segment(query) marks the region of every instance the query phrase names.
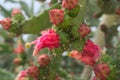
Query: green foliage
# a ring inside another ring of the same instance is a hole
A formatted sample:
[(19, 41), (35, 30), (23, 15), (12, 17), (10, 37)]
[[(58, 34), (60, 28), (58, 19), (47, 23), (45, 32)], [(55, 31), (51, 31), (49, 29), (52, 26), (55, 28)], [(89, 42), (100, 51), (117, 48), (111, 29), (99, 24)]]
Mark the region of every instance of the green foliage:
[(84, 23), (84, 19), (86, 8), (86, 6), (87, 0), (79, 0), (80, 4), (80, 9), (79, 13), (77, 17), (72, 19), (72, 24), (80, 25), (83, 21)]
[(5, 70), (5, 69), (0, 68), (0, 80), (14, 80), (15, 75), (14, 74), (10, 72)]

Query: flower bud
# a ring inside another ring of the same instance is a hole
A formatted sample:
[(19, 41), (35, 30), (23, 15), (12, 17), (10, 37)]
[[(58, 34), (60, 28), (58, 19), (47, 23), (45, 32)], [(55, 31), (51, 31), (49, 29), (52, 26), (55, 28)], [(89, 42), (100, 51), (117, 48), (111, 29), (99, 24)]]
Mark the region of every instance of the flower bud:
[(78, 0), (62, 0), (62, 7), (67, 9), (70, 10), (76, 7), (78, 4), (79, 3)]
[(27, 80), (25, 79), (29, 77), (27, 76), (28, 74), (27, 75), (28, 71), (26, 70), (24, 70), (20, 72), (17, 76), (15, 80)]
[(108, 65), (106, 63), (102, 63), (100, 64), (99, 64), (94, 67), (94, 71), (96, 76), (99, 80), (106, 80), (110, 73), (110, 69)]
[(13, 62), (15, 65), (19, 65), (22, 61), (23, 60), (19, 58), (15, 58), (13, 61)]
[(14, 8), (12, 12), (12, 16), (14, 16), (18, 14), (22, 14), (22, 13), (19, 9), (15, 8)]
[(50, 58), (47, 54), (43, 54), (39, 56), (38, 60), (38, 64), (42, 67), (44, 67), (50, 64)]
[(50, 20), (53, 24), (57, 25), (63, 22), (64, 18), (64, 11), (62, 10), (56, 9), (52, 9), (54, 10), (50, 10), (49, 14)]
[(83, 38), (84, 38), (91, 32), (90, 27), (85, 24), (81, 24), (79, 30), (78, 30), (80, 33), (80, 37)]
[(0, 24), (1, 24), (4, 30), (9, 30), (12, 24), (12, 22), (11, 18), (6, 18), (2, 20), (0, 20)]
[(39, 75), (39, 68), (35, 66), (32, 66), (28, 68), (28, 76), (29, 74), (32, 78), (37, 79)]
[(25, 49), (21, 41), (18, 41), (18, 46), (14, 49), (14, 53), (19, 54), (23, 54), (25, 51)]

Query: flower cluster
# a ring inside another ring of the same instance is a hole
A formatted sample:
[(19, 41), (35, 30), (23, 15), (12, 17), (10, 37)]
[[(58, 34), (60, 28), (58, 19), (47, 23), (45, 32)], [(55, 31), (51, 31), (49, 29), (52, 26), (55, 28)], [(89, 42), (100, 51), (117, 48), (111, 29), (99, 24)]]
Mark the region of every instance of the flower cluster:
[(76, 50), (71, 51), (70, 57), (71, 55), (71, 57), (79, 60), (87, 65), (93, 66), (95, 74), (96, 75), (93, 80), (96, 80), (97, 78), (101, 80), (106, 80), (110, 73), (110, 69), (108, 65), (105, 63), (96, 64), (96, 63), (100, 56), (100, 51), (101, 51), (100, 47), (99, 47), (92, 42), (92, 41), (88, 39), (85, 44), (84, 48), (83, 48), (82, 52), (79, 52)]
[[(34, 47), (33, 56), (39, 55), (38, 54), (42, 49), (47, 48), (50, 50), (52, 50), (56, 48), (59, 48), (60, 44), (60, 39), (62, 39), (61, 36), (58, 35), (57, 31), (62, 33), (63, 30), (63, 34), (64, 33), (69, 35), (66, 37), (71, 37), (71, 33), (69, 34), (70, 31), (73, 31), (72, 29), (74, 29), (74, 31), (78, 32), (78, 40), (80, 36), (81, 39), (86, 39), (85, 37), (91, 32), (90, 27), (85, 24), (81, 24), (80, 27), (76, 27), (74, 24), (70, 23), (70, 21), (67, 22), (68, 19), (66, 19), (65, 15), (69, 16), (71, 19), (72, 15), (74, 17), (77, 17), (72, 14), (75, 13), (74, 15), (78, 15), (76, 14), (79, 13), (79, 7), (81, 6), (78, 6), (79, 1), (77, 0), (62, 0), (62, 7), (66, 9), (63, 10), (59, 9), (53, 9), (49, 11), (49, 16), (50, 20), (54, 25), (55, 26), (61, 26), (63, 27), (61, 28), (54, 27), (51, 29), (46, 30), (48, 31), (42, 31), (41, 33), (42, 35), (35, 40), (30, 43), (29, 43), (25, 46), (29, 47), (31, 45), (35, 45)], [(109, 74), (110, 71), (108, 65), (106, 64), (98, 64), (97, 66), (97, 62), (100, 57), (100, 51), (101, 51), (100, 47), (95, 44), (89, 39), (85, 41), (85, 43), (82, 51), (80, 52), (76, 51), (78, 50), (73, 50), (70, 55), (71, 57), (79, 60), (87, 65), (89, 65), (93, 67), (97, 78), (99, 78), (101, 80), (105, 80)], [(51, 66), (50, 67), (52, 66), (50, 64), (53, 62), (51, 61), (54, 56), (50, 54), (51, 55), (45, 54), (41, 54), (41, 55), (37, 57), (37, 66), (34, 65), (30, 67), (27, 69), (25, 74), (21, 73), (19, 74), (23, 75), (23, 79), (26, 78), (24, 79), (31, 77), (33, 79), (37, 80), (41, 72), (39, 72), (43, 69), (46, 70), (48, 69), (48, 72), (50, 68), (47, 67)], [(15, 9), (12, 14), (12, 16), (16, 15), (17, 14), (21, 14), (21, 11), (19, 11)], [(17, 53), (21, 53), (22, 48), (20, 45), (20, 52), (17, 48), (15, 51)], [(61, 29), (65, 26), (62, 26), (65, 25), (66, 27), (66, 23), (68, 27), (72, 27), (72, 28), (65, 30), (67, 27), (63, 29)], [(56, 80), (61, 80), (61, 77), (57, 76), (55, 77), (54, 75), (55, 79)], [(74, 37), (76, 36), (72, 34), (72, 37)], [(17, 78), (19, 79), (17, 80), (23, 80), (21, 79)], [(68, 10), (69, 11), (64, 11), (64, 10)], [(71, 40), (71, 42), (73, 41), (75, 40)], [(60, 23), (61, 25), (59, 25)], [(68, 40), (67, 42), (69, 42)], [(76, 28), (73, 28), (74, 27)], [(62, 40), (61, 41), (62, 43)], [(105, 71), (102, 71), (103, 70)]]
[(8, 31), (10, 35), (19, 36), (22, 32), (22, 27), (20, 26), (21, 24), (25, 19), (22, 13), (19, 9), (15, 8), (15, 10), (14, 8), (11, 14), (11, 17), (7, 18), (5, 18), (2, 20), (0, 20), (0, 24), (2, 25), (3, 29)]
[[(6, 18), (2, 20), (0, 20), (0, 24), (1, 24), (4, 30), (9, 30), (11, 28), (13, 20), (12, 22), (12, 18)], [(18, 14), (22, 14), (20, 10), (18, 9), (13, 9), (12, 13), (12, 17)]]
[[(50, 63), (50, 56), (47, 54), (43, 54), (39, 56), (38, 59), (38, 65), (39, 63), (38, 67), (34, 65), (33, 65), (29, 67), (27, 67), (29, 68), (19, 73), (16, 79), (17, 80), (22, 80), (23, 78), (23, 80), (27, 78), (29, 80), (31, 78), (35, 80), (37, 80), (40, 74), (40, 67), (43, 68), (47, 67)], [(58, 80), (60, 80), (59, 77)]]

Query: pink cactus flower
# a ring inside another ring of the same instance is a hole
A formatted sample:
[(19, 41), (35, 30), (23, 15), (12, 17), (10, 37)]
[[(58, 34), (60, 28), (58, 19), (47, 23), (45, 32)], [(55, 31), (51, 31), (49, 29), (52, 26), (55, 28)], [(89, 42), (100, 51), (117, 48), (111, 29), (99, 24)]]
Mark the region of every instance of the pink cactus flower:
[(30, 43), (35, 45), (34, 49), (33, 56), (36, 56), (39, 52), (41, 49), (45, 48), (49, 48), (51, 50), (55, 48), (58, 48), (60, 44), (60, 41), (59, 36), (54, 30), (50, 29), (50, 30), (42, 32), (42, 36), (39, 37), (34, 41)]
[(95, 45), (91, 40), (87, 40), (84, 47), (82, 52), (81, 53), (75, 50), (72, 51), (70, 56), (73, 58), (77, 59), (86, 64), (87, 65), (95, 66), (93, 65), (95, 65), (97, 60), (98, 60), (100, 56), (99, 57), (100, 53), (100, 50), (102, 50), (98, 47), (100, 46)]
[(82, 53), (81, 61), (88, 65), (94, 66), (97, 60), (99, 59), (100, 55), (100, 51), (101, 51), (100, 47), (95, 44), (90, 40), (88, 39), (86, 42), (84, 47)]
[(64, 18), (64, 11), (62, 10), (56, 9), (52, 9), (54, 10), (50, 10), (49, 14), (50, 20), (53, 24), (57, 25), (63, 22)]
[(86, 42), (82, 52), (84, 54), (86, 54), (96, 59), (98, 59), (100, 57), (100, 53), (101, 49), (98, 45), (94, 44), (89, 38)]

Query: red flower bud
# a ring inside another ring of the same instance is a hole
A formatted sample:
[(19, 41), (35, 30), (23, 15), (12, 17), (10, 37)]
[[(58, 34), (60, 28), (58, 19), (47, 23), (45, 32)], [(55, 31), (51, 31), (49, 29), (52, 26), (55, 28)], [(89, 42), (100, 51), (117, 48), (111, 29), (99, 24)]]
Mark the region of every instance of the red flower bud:
[(19, 65), (22, 61), (22, 59), (18, 58), (16, 58), (13, 60), (14, 64)]
[(12, 22), (11, 18), (6, 18), (2, 20), (0, 20), (0, 24), (1, 24), (4, 30), (9, 30), (11, 26)]
[(64, 11), (62, 10), (56, 9), (52, 9), (54, 10), (50, 10), (49, 14), (50, 20), (53, 24), (57, 25), (63, 22), (64, 18)]
[(79, 3), (78, 0), (62, 0), (62, 7), (66, 8), (66, 9), (70, 10), (76, 7), (78, 4)]
[(12, 15), (13, 16), (14, 16), (18, 14), (22, 14), (22, 13), (19, 9), (15, 8), (14, 10), (13, 8)]
[(99, 80), (106, 80), (110, 73), (110, 69), (108, 65), (106, 63), (102, 63), (100, 64), (99, 64), (94, 67), (94, 71), (96, 76)]
[(39, 56), (38, 60), (38, 64), (42, 67), (44, 67), (50, 64), (50, 58), (47, 54), (43, 54)]
[(78, 30), (80, 33), (80, 37), (83, 38), (85, 37), (91, 32), (90, 27), (85, 24), (81, 24), (79, 30)]
[(35, 66), (32, 66), (28, 68), (28, 76), (29, 74), (32, 78), (37, 79), (39, 75), (39, 68)]

